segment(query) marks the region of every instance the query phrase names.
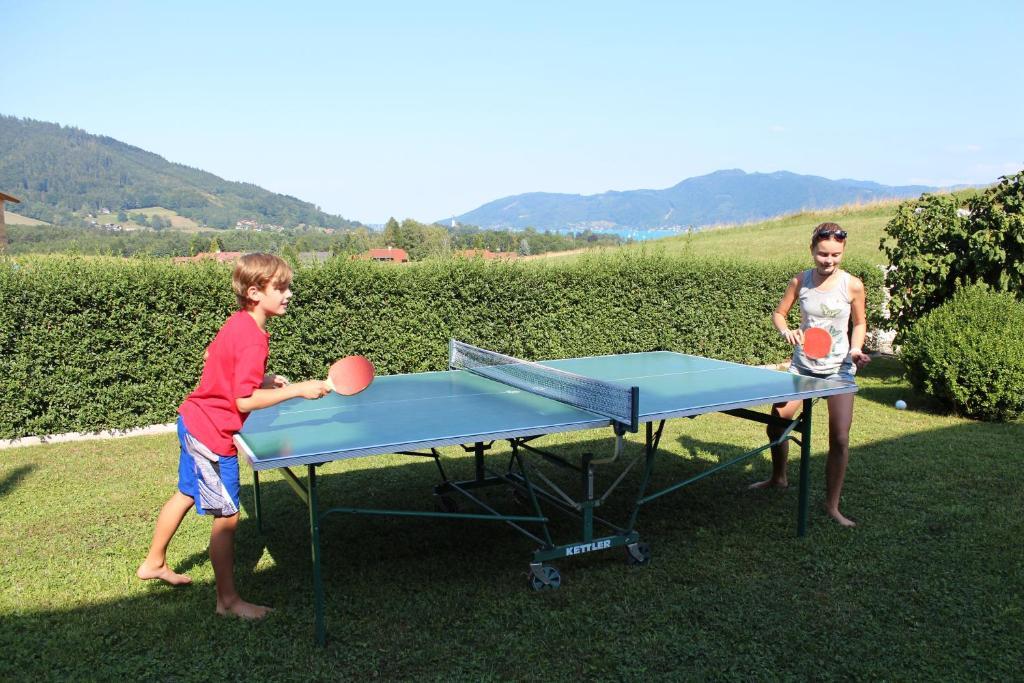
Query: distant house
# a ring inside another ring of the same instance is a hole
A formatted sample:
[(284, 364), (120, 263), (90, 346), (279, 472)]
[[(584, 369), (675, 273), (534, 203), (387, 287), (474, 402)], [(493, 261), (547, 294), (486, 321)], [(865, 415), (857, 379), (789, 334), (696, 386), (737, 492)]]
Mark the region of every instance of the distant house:
[(194, 256), (188, 257), (175, 257), (171, 260), (175, 263), (184, 263), (197, 262), (205, 260), (212, 260), (223, 263), (234, 263), (242, 256), (242, 252), (200, 252)]
[(7, 240), (5, 218), (4, 202), (20, 203), (20, 200), (14, 197), (1, 192), (0, 193), (0, 251), (4, 250), (7, 245)]
[(357, 258), (384, 262), (405, 263), (410, 261), (406, 250), (395, 248), (390, 246), (386, 248), (372, 249), (359, 255)]

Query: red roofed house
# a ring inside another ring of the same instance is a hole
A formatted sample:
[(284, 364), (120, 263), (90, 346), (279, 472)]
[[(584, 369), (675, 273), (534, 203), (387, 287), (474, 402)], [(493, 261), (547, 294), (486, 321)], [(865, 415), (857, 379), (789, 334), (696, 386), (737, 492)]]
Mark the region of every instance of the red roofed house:
[(386, 262), (402, 263), (409, 262), (409, 257), (405, 250), (389, 246), (386, 248), (372, 249), (360, 255), (358, 258)]
[(20, 200), (14, 197), (1, 192), (0, 193), (0, 251), (2, 251), (6, 248), (7, 244), (6, 227), (4, 215), (4, 202), (9, 201), (15, 203), (20, 203)]

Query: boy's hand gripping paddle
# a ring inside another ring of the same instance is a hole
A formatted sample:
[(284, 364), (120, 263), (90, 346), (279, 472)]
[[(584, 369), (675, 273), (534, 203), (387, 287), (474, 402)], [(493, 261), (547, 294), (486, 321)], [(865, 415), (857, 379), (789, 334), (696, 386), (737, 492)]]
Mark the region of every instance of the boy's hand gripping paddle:
[(363, 356), (353, 355), (338, 360), (330, 367), (326, 384), (330, 390), (342, 395), (354, 395), (367, 388), (373, 381), (375, 369), (372, 363)]
[(809, 327), (803, 333), (804, 340), (803, 345), (803, 351), (805, 356), (812, 359), (820, 359), (826, 357), (830, 352), (832, 345), (832, 338), (828, 331), (822, 328)]

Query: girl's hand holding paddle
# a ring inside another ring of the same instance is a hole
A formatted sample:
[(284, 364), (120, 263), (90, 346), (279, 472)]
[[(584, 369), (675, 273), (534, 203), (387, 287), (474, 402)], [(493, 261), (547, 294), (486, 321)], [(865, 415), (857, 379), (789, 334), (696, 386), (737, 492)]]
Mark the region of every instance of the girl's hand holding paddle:
[(803, 337), (803, 333), (801, 329), (787, 329), (784, 331), (780, 331), (780, 335), (792, 346), (802, 345), (804, 340)]
[(780, 333), (790, 345), (802, 347), (804, 353), (808, 358), (815, 359), (825, 358), (830, 353), (832, 346), (832, 338), (828, 331), (821, 328), (810, 327), (805, 330), (799, 329), (794, 330), (790, 329)]
[(804, 355), (808, 358), (816, 360), (825, 358), (830, 354), (833, 343), (832, 337), (828, 331), (822, 328), (814, 327), (808, 327), (802, 331), (802, 348)]

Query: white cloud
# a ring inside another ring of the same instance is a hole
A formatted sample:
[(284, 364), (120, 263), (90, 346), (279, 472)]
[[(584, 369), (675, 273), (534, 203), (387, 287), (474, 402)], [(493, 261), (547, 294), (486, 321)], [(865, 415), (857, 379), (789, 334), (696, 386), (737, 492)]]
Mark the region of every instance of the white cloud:
[(776, 124), (769, 126), (769, 131), (773, 133), (782, 133), (786, 131), (786, 127)]

